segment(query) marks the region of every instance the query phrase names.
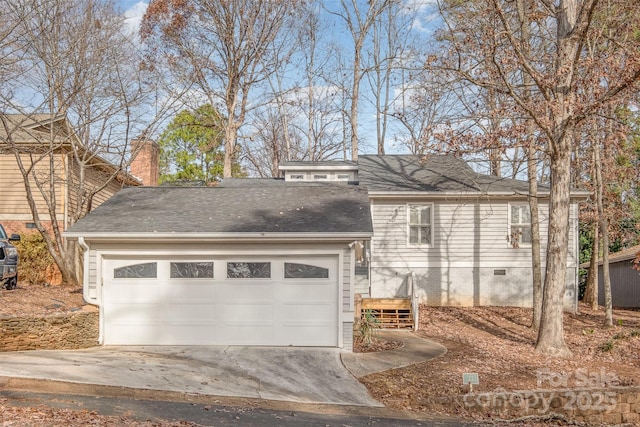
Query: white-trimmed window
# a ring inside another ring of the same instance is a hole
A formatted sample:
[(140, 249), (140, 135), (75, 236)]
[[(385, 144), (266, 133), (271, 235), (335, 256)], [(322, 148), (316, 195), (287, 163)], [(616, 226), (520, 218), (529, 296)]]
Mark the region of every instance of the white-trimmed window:
[(525, 203), (515, 203), (510, 204), (509, 217), (509, 238), (510, 246), (517, 248), (521, 246), (526, 246), (531, 245), (532, 238), (531, 231), (531, 218), (529, 205)]
[(433, 206), (430, 204), (425, 205), (408, 205), (408, 210), (409, 222), (408, 226), (409, 244), (414, 245), (431, 245), (433, 240), (432, 232), (433, 228), (433, 219), (432, 210)]

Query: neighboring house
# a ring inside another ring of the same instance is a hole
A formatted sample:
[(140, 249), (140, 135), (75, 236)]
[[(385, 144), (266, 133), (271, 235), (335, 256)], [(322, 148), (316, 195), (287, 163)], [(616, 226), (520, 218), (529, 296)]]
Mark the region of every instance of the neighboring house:
[[(108, 344), (211, 344), (333, 346), (350, 350), (354, 319), (354, 296), (392, 298), (407, 297), (410, 277), (418, 300), (430, 305), (503, 305), (532, 306), (530, 225), (526, 182), (477, 174), (463, 161), (451, 156), (360, 156), (359, 162), (288, 162), (281, 166), (284, 179), (226, 179), (216, 188), (143, 188), (123, 190), (71, 228), (65, 235), (85, 247), (85, 298), (100, 307), (102, 317), (101, 342)], [(575, 311), (577, 303), (578, 198), (588, 196), (588, 192), (574, 192), (571, 210), (565, 308)], [(539, 186), (543, 265), (546, 246), (548, 187)]]
[[(125, 186), (155, 185), (152, 179), (154, 170), (157, 177), (157, 155), (153, 152), (154, 144), (147, 141), (135, 143), (133, 152), (139, 153), (131, 167), (132, 174), (122, 173), (113, 165), (104, 159), (86, 151), (63, 117), (40, 114), (31, 116), (17, 115), (3, 115), (7, 128), (0, 122), (0, 221), (10, 233), (17, 233), (35, 228), (32, 212), (29, 205), (24, 180), (16, 159), (15, 150), (19, 152), (25, 169), (29, 169), (31, 188), (40, 218), (46, 225), (55, 218), (64, 230), (73, 223), (75, 214), (82, 210), (81, 204), (88, 202), (85, 206), (90, 210), (98, 206)], [(50, 190), (53, 186), (55, 203), (47, 203), (51, 198)], [(84, 197), (95, 192), (91, 200), (79, 201)], [(48, 206), (55, 206), (55, 216), (49, 212)], [(78, 158), (84, 159), (81, 167)], [(38, 188), (39, 182), (44, 196)]]
[[(612, 306), (619, 308), (640, 308), (640, 271), (634, 269), (634, 261), (640, 251), (640, 245), (632, 247), (615, 253), (611, 253), (609, 257), (609, 269), (611, 285), (612, 301)], [(601, 258), (598, 263), (598, 304), (604, 307), (604, 288), (603, 263)], [(579, 266), (588, 270), (590, 266), (589, 263), (584, 263)]]

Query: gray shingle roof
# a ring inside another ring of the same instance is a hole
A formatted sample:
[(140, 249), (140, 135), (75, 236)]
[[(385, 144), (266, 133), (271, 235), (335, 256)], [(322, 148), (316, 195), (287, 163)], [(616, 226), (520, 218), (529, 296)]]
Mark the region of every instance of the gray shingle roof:
[[(368, 188), (370, 192), (411, 192), (418, 191), (422, 192), (479, 193), (528, 193), (528, 182), (519, 180), (478, 174), (464, 161), (458, 158), (448, 155), (417, 156), (413, 155), (364, 155), (359, 157), (359, 181), (360, 185)], [(548, 191), (548, 187), (539, 185), (539, 191), (544, 192)]]
[[(630, 248), (624, 249), (618, 252), (610, 253), (609, 256), (609, 263), (614, 263), (624, 261), (626, 261), (630, 267), (640, 251), (640, 245), (637, 245)], [(580, 264), (580, 268), (589, 268), (590, 264), (589, 262), (587, 262)], [(603, 261), (602, 256), (598, 260), (598, 265), (602, 265)]]
[(67, 232), (67, 236), (75, 237), (89, 233), (301, 233), (372, 233), (372, 226), (367, 192), (355, 186), (277, 186), (253, 187), (198, 187), (194, 188), (166, 187), (145, 187), (129, 188), (122, 190), (72, 226)]
[(219, 187), (228, 187), (237, 188), (258, 187), (288, 186), (297, 187), (297, 186), (310, 187), (323, 187), (332, 186), (330, 187), (351, 185), (352, 183), (345, 181), (286, 181), (282, 178), (228, 178), (221, 180), (218, 184)]

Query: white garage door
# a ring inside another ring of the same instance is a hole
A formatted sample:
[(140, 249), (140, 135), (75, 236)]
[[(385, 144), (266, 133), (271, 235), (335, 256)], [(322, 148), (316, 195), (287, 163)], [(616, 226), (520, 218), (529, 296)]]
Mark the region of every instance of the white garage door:
[(114, 345), (211, 345), (338, 346), (338, 260), (336, 256), (276, 257), (192, 258), (104, 259), (103, 269), (104, 343)]

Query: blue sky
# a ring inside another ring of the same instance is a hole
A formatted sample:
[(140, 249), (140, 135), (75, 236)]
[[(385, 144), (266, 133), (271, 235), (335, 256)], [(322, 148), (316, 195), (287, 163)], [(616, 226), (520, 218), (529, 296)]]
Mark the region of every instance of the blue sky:
[[(433, 9), (434, 0), (403, 0), (404, 7), (418, 12), (411, 26), (412, 30), (417, 34), (424, 36), (432, 32), (433, 18), (434, 20)], [(375, 109), (362, 100), (360, 106), (360, 123), (359, 128), (361, 143), (360, 152), (375, 152), (376, 148), (375, 124)], [(133, 32), (137, 32), (139, 25), (148, 5), (149, 1), (131, 0), (116, 0), (128, 19), (129, 24)], [(332, 40), (338, 44), (347, 47), (347, 53), (353, 41), (340, 19), (328, 13), (324, 13), (325, 22), (331, 27), (324, 42)], [(386, 144), (388, 151), (392, 152), (398, 150), (403, 151), (407, 150), (393, 139), (394, 129), (390, 128)], [(339, 0), (324, 0), (324, 8), (338, 10), (340, 6)], [(361, 88), (362, 93), (367, 90), (367, 84), (363, 81)]]

